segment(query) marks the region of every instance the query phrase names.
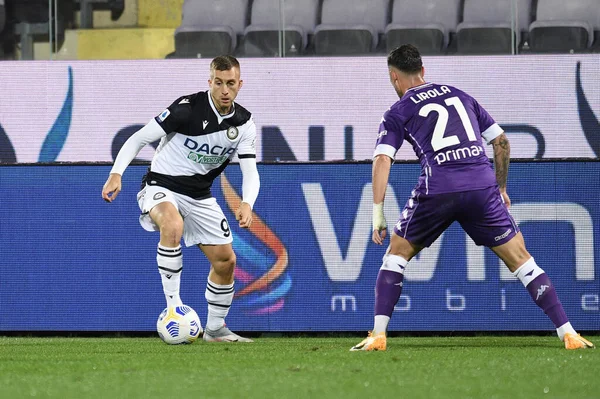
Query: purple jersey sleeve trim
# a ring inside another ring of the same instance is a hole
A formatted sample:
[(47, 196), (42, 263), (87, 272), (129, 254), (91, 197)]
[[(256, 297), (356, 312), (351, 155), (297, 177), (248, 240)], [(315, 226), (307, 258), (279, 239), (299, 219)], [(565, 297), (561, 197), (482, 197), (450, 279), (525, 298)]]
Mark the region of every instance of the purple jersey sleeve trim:
[(397, 151), (398, 150), (391, 145), (387, 144), (378, 144), (375, 149), (373, 156), (373, 160), (376, 156), (383, 154), (389, 156), (393, 161), (394, 159)]
[(503, 133), (504, 133), (503, 129), (496, 123), (494, 123), (488, 128), (483, 132), (481, 134), (488, 144), (497, 137)]

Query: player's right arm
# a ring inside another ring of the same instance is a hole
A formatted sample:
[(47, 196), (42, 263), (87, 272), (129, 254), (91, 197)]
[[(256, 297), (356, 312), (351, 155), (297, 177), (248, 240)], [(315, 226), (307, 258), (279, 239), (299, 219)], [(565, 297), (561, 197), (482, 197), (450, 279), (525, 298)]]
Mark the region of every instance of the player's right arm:
[(390, 110), (384, 114), (380, 126), (376, 146), (373, 157), (372, 174), (373, 204), (373, 226), (372, 239), (375, 244), (382, 245), (387, 233), (387, 224), (383, 210), (384, 206), (384, 200), (390, 172), (393, 161), (397, 152), (403, 143), (405, 130), (401, 122), (397, 120)]
[(112, 202), (117, 196), (121, 190), (121, 179), (122, 175), (131, 162), (137, 155), (144, 146), (161, 138), (166, 134), (154, 118), (149, 123), (132, 135), (125, 143), (119, 152), (116, 158), (112, 169), (102, 191), (102, 196), (105, 201)]
[(382, 154), (375, 156), (373, 161), (372, 172), (373, 207), (373, 224), (372, 241), (381, 246), (387, 234), (387, 224), (383, 209), (385, 194), (386, 190), (392, 163), (392, 159), (387, 155)]
[(119, 152), (102, 191), (102, 198), (109, 203), (115, 199), (121, 190), (121, 178), (125, 170), (143, 147), (153, 142), (174, 131), (188, 120), (191, 113), (190, 99), (186, 96), (178, 98), (169, 108), (164, 110), (161, 114), (149, 121), (146, 125), (131, 136), (125, 143)]

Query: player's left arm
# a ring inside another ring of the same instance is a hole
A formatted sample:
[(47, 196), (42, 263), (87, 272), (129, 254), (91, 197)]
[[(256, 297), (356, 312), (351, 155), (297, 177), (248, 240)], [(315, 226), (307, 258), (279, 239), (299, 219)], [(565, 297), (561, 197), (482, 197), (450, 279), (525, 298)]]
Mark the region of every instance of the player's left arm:
[(256, 134), (256, 128), (254, 122), (250, 119), (248, 129), (242, 138), (238, 147), (238, 156), (243, 179), (242, 186), (242, 201), (236, 213), (236, 218), (239, 222), (239, 226), (243, 228), (248, 228), (252, 225), (253, 215), (252, 209), (259, 193), (260, 187), (260, 177), (257, 169), (255, 144)]
[(498, 186), (503, 200), (508, 208), (510, 206), (510, 199), (507, 193), (507, 186), (508, 170), (510, 162), (510, 143), (503, 130), (495, 121), (491, 116), (478, 102), (474, 100), (474, 106), (482, 137), (489, 144), (493, 145), (494, 159), (494, 167)]
[(511, 202), (507, 192), (507, 184), (508, 172), (510, 161), (510, 143), (504, 132), (491, 141), (494, 153), (494, 167), (498, 186), (503, 199), (507, 207), (510, 207)]

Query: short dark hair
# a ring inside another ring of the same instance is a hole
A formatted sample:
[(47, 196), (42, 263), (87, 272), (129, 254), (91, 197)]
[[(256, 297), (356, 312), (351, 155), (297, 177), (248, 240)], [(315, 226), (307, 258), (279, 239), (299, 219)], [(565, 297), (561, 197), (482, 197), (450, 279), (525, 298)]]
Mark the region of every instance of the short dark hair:
[(423, 66), (421, 56), (418, 50), (415, 46), (409, 44), (405, 44), (391, 51), (388, 56), (387, 61), (388, 66), (392, 66), (403, 72), (410, 74), (420, 72)]
[(240, 68), (239, 61), (234, 57), (230, 55), (224, 55), (222, 56), (218, 56), (211, 61), (210, 67), (211, 71), (213, 70), (224, 71), (228, 70), (234, 67)]

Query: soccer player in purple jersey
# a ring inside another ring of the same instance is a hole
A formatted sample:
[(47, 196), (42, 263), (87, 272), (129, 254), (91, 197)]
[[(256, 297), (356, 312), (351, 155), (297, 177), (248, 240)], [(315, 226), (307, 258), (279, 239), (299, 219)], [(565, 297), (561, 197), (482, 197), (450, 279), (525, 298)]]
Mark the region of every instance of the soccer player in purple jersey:
[[(374, 327), (367, 337), (350, 351), (386, 350), (386, 330), (395, 305), (400, 297), (403, 283), (403, 273), (409, 261), (425, 247), (429, 246), (456, 220), (477, 245), (487, 246), (501, 258), (509, 269), (524, 285), (534, 301), (552, 321), (566, 349), (594, 348), (593, 344), (579, 335), (570, 324), (552, 282), (527, 251), (521, 232), (509, 212), (510, 202), (506, 187), (510, 154), (509, 141), (501, 128), (474, 98), (453, 86), (428, 83), (423, 79), (424, 70), (418, 49), (411, 45), (404, 45), (389, 53), (388, 60), (390, 80), (400, 99), (384, 114), (377, 139), (372, 170), (373, 198), (373, 227), (372, 240), (381, 246), (387, 234), (387, 225), (383, 211), (383, 203), (391, 166), (396, 153), (404, 141), (409, 141), (419, 159), (423, 171), (391, 235), (390, 244), (377, 277), (375, 292), (375, 316)], [(493, 145), (494, 168), (485, 153), (482, 138)]]

